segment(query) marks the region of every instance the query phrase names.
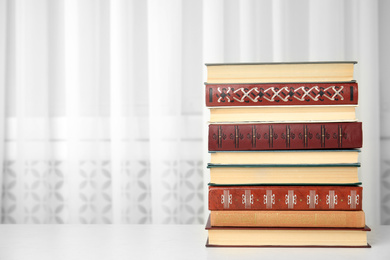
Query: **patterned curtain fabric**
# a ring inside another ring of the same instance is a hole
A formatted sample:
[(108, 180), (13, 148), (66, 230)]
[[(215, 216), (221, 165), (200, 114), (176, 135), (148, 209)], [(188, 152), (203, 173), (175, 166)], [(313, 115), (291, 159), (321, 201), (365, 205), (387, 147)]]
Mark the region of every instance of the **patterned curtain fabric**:
[[(0, 155), (2, 161), (1, 190), (1, 223), (165, 223), (196, 224), (205, 222), (207, 215), (207, 123), (208, 113), (204, 101), (205, 62), (260, 62), (283, 61), (358, 60), (355, 77), (359, 83), (359, 102), (358, 115), (364, 126), (364, 147), (361, 154), (362, 165), (360, 175), (364, 188), (364, 198), (367, 223), (389, 222), (390, 216), (386, 200), (389, 196), (384, 175), (380, 174), (379, 132), (380, 126), (378, 101), (380, 61), (378, 50), (382, 43), (379, 29), (384, 32), (389, 28), (378, 17), (385, 17), (389, 6), (381, 1), (329, 1), (289, 0), (207, 1), (152, 0), (144, 1), (106, 0), (20, 0), (14, 1), (0, 0), (0, 140), (3, 148)], [(384, 46), (380, 51), (389, 52)]]

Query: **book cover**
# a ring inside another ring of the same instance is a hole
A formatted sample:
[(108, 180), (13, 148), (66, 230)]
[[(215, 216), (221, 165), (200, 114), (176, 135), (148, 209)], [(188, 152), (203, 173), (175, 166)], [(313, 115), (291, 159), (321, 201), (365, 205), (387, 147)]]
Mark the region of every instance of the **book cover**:
[(334, 123), (328, 122), (326, 123), (278, 123), (232, 124), (209, 124), (208, 147), (209, 151), (231, 151), (260, 150), (321, 149), (337, 149), (362, 148), (362, 122), (340, 122)]
[(264, 122), (302, 122), (306, 121), (317, 122), (339, 122), (341, 121), (356, 122), (356, 105), (329, 105), (323, 106), (307, 105), (305, 106), (257, 106), (235, 107), (232, 106), (228, 107), (209, 107), (210, 115), (209, 123), (235, 123), (239, 122), (241, 123)]
[(337, 61), (335, 62), (283, 62), (261, 63), (224, 63), (206, 64), (207, 68), (207, 83), (234, 83), (273, 82), (339, 82), (352, 81), (355, 61)]
[(323, 210), (338, 211), (357, 211), (362, 210), (362, 201), (363, 195), (361, 186), (291, 186), (288, 185), (284, 186), (209, 186), (209, 210), (247, 210), (288, 210), (292, 211), (296, 210), (303, 211)]
[(362, 210), (358, 211), (283, 211), (258, 210), (246, 211), (242, 210), (236, 211), (218, 211), (211, 211), (210, 216), (211, 226), (232, 227), (326, 227), (361, 228), (365, 226), (365, 215)]
[(210, 152), (210, 164), (251, 164), (255, 165), (264, 164), (300, 164), (304, 165), (317, 164), (349, 164), (358, 163), (358, 158), (360, 151), (359, 149), (335, 149), (331, 150), (271, 150), (249, 151), (226, 151)]
[(207, 164), (210, 171), (210, 185), (283, 185), (338, 185), (356, 185), (359, 183), (358, 168), (361, 163), (353, 164), (269, 164), (252, 165), (242, 164)]
[(209, 217), (205, 228), (208, 232), (208, 238), (206, 244), (207, 247), (335, 247), (368, 248), (372, 247), (367, 243), (367, 232), (372, 230), (367, 226), (360, 228), (349, 228), (309, 227), (212, 227)]
[(236, 84), (205, 84), (206, 90), (206, 106), (210, 107), (223, 106), (274, 106), (297, 105), (358, 105), (358, 83), (352, 82), (312, 83), (258, 83)]

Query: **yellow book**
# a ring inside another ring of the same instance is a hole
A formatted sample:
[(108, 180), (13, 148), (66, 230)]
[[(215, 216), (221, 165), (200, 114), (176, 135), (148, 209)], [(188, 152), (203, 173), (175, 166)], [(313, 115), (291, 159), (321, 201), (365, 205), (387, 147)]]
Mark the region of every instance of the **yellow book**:
[(352, 61), (341, 61), (339, 62), (309, 62), (271, 63), (234, 63), (206, 64), (207, 68), (207, 83), (253, 83), (260, 82), (264, 83), (279, 82), (334, 82), (349, 81), (353, 80), (353, 67), (356, 62)]
[(360, 164), (340, 165), (285, 165), (217, 165), (209, 164), (208, 167), (210, 170), (210, 183), (220, 185), (267, 184), (335, 184), (359, 184), (358, 171)]
[(315, 210), (311, 211), (273, 210), (215, 210), (210, 213), (211, 226), (224, 226), (247, 227), (328, 227), (361, 228), (365, 227), (365, 215), (362, 210), (356, 211), (321, 211)]
[(370, 227), (357, 228), (324, 228), (292, 227), (212, 227), (209, 220), (205, 228), (208, 232), (208, 239), (205, 246), (212, 247), (298, 247), (371, 247), (367, 241), (367, 232), (371, 231)]
[(360, 150), (355, 149), (351, 150), (293, 150), (271, 151), (229, 151), (211, 152), (211, 159), (210, 163), (215, 164), (335, 164), (358, 163), (358, 157)]
[(331, 122), (338, 121), (356, 121), (355, 105), (311, 106), (269, 106), (247, 107), (216, 107), (210, 108), (210, 123), (248, 122), (269, 121), (302, 122), (300, 121), (322, 122), (327, 121)]

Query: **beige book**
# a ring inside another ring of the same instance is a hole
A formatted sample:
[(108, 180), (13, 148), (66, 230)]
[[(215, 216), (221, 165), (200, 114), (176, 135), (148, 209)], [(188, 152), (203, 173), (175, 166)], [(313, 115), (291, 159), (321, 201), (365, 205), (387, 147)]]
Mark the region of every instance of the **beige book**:
[(354, 166), (342, 167), (328, 167), (324, 166), (316, 167), (306, 166), (274, 167), (246, 167), (239, 166), (221, 167), (209, 165), (210, 171), (210, 183), (221, 185), (263, 184), (331, 184), (354, 184), (359, 183), (358, 172), (358, 167)]
[(246, 227), (328, 227), (361, 228), (365, 227), (365, 215), (363, 211), (314, 211), (271, 210), (240, 210), (236, 211), (230, 210), (218, 210), (216, 211), (211, 211), (210, 216), (211, 226), (223, 226)]
[(263, 83), (278, 82), (332, 82), (349, 81), (353, 80), (353, 69), (355, 62), (347, 62), (312, 62), (290, 63), (252, 63), (230, 64), (206, 64), (207, 68), (207, 83), (254, 83), (259, 82)]
[(215, 152), (211, 152), (211, 159), (210, 163), (215, 164), (333, 164), (358, 163), (359, 150), (285, 150), (281, 151), (250, 151), (246, 152), (242, 151), (233, 152), (227, 151)]
[(321, 121), (356, 121), (355, 105), (334, 105), (332, 106), (270, 106), (248, 107), (214, 107), (210, 108), (210, 123), (246, 122), (269, 121), (282, 121), (291, 122), (310, 121), (314, 122)]
[(298, 246), (308, 247), (312, 246), (337, 247), (370, 247), (367, 242), (367, 232), (371, 230), (367, 227), (363, 229), (353, 229), (349, 228), (343, 229), (311, 229), (307, 228), (295, 229), (267, 228), (257, 229), (259, 228), (248, 228), (244, 229), (240, 228), (211, 228), (208, 229), (208, 242), (206, 246), (289, 246)]

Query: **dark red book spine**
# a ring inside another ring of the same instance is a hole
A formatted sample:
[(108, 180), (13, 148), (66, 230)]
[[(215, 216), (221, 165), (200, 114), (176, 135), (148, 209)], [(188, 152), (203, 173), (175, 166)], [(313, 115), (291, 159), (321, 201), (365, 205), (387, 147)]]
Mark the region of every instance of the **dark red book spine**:
[(362, 210), (362, 186), (209, 186), (209, 210)]
[(208, 147), (210, 151), (232, 151), (269, 150), (330, 149), (339, 149), (362, 148), (362, 122), (340, 122), (338, 123), (276, 123), (254, 124), (209, 124), (209, 130)]
[(206, 106), (212, 107), (219, 106), (270, 106), (275, 105), (279, 106), (286, 105), (358, 105), (358, 84), (355, 82), (343, 82), (341, 83), (289, 83), (263, 84), (259, 83), (243, 84), (206, 84)]

